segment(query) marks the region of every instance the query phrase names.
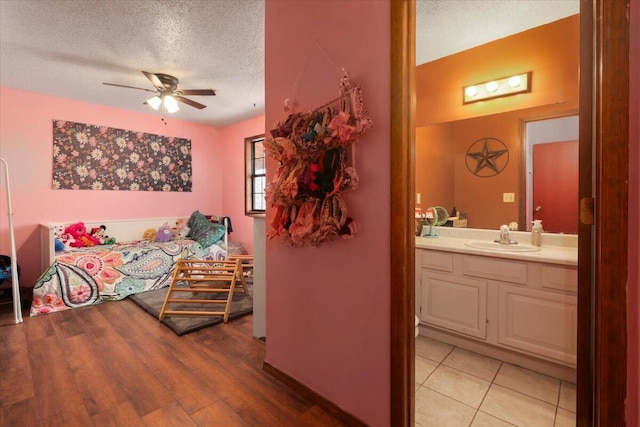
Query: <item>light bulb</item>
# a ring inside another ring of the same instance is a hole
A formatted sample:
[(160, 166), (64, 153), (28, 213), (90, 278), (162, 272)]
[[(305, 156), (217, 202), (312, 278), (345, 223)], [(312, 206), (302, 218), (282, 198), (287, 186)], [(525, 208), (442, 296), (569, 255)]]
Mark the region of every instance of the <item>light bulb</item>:
[(174, 113), (176, 112), (180, 109), (176, 100), (173, 96), (168, 95), (164, 97), (164, 106), (168, 113)]
[(157, 96), (154, 96), (154, 97), (146, 101), (154, 110), (158, 110), (158, 109), (162, 102), (161, 98)]
[(477, 88), (474, 86), (470, 86), (465, 89), (465, 92), (468, 97), (474, 97), (477, 93)]
[(494, 81), (493, 81), (486, 83), (486, 87), (487, 91), (491, 92), (495, 92), (498, 88), (498, 83)]
[(508, 81), (509, 86), (514, 88), (519, 86), (521, 83), (521, 77), (519, 76), (512, 76)]

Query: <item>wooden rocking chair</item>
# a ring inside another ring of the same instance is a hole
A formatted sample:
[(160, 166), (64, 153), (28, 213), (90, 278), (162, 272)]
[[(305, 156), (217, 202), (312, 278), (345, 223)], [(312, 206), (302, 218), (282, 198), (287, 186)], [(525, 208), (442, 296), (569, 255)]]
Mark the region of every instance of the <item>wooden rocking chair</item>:
[[(238, 282), (244, 294), (249, 295), (248, 289), (242, 278), (241, 260), (213, 260), (179, 259), (175, 268), (170, 286), (162, 308), (159, 315), (160, 320), (169, 315), (196, 316), (223, 316), (223, 322), (227, 322), (235, 289)], [(226, 298), (204, 298), (205, 294), (226, 294)], [(223, 306), (225, 310), (207, 310), (201, 306)], [(195, 309), (188, 309), (188, 304), (196, 304), (200, 306)], [(184, 294), (189, 294), (195, 298), (187, 298)], [(196, 298), (197, 294), (203, 294), (203, 298)], [(180, 293), (184, 297), (179, 297)]]

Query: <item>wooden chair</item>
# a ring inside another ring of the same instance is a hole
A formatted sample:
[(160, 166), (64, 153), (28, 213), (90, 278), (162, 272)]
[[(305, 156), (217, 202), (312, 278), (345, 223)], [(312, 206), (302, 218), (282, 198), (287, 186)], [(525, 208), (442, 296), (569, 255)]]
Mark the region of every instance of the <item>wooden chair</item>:
[[(159, 315), (160, 320), (169, 315), (196, 316), (223, 316), (223, 322), (227, 322), (236, 285), (240, 284), (241, 291), (249, 295), (248, 289), (242, 278), (241, 260), (211, 260), (179, 259), (176, 265), (168, 292)], [(221, 294), (224, 298), (197, 298), (198, 294)], [(206, 310), (203, 306), (224, 306), (224, 310)], [(188, 308), (188, 304), (197, 304), (201, 306), (194, 309)], [(186, 298), (184, 294), (189, 294), (194, 298)]]

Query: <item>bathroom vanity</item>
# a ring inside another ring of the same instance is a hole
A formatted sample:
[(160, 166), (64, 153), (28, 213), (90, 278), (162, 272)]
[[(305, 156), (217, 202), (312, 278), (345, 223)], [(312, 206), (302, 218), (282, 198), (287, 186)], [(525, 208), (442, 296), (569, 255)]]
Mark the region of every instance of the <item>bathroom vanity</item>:
[(457, 346), (560, 378), (575, 381), (577, 341), (577, 236), (544, 234), (541, 248), (529, 247), (529, 233), (513, 232), (510, 237), (520, 243), (509, 247), (491, 244), (497, 236), (497, 231), (485, 230), (439, 228), (437, 238), (416, 237), (416, 313), (420, 320), (420, 334)]

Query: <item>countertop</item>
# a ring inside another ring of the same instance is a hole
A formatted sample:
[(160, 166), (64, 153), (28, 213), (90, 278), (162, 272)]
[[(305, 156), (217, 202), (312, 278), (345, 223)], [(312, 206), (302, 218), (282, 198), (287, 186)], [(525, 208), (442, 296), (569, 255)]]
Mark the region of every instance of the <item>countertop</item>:
[(540, 251), (522, 252), (506, 252), (486, 249), (482, 249), (469, 246), (466, 243), (473, 241), (492, 241), (491, 239), (485, 238), (478, 238), (472, 235), (466, 236), (461, 235), (454, 237), (449, 236), (427, 237), (415, 237), (415, 247), (419, 249), (426, 249), (475, 255), (498, 258), (557, 264), (573, 266), (577, 266), (577, 247), (572, 245), (564, 246), (542, 245)]

